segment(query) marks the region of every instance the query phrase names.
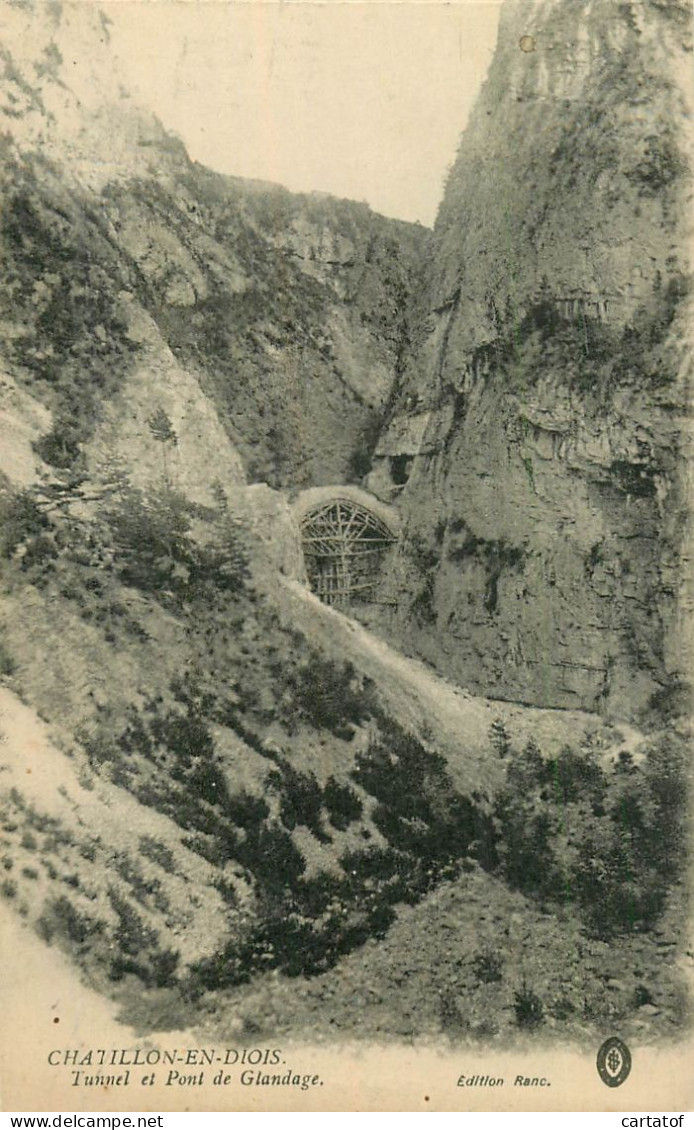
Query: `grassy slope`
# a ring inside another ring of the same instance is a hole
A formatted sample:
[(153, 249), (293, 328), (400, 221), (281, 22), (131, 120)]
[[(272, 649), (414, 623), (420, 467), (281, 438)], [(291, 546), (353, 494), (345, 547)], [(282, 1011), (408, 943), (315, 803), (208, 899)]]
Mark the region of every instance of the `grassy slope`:
[[(658, 934), (590, 942), (585, 921), (542, 886), (513, 894), (502, 882), (508, 870), (498, 850), (513, 828), (495, 832), (494, 811), (507, 771), (509, 742), (518, 750), (536, 733), (554, 757), (581, 725), (603, 752), (618, 739), (589, 717), (497, 707), (454, 691), (292, 586), (279, 590), (248, 535), (221, 512), (194, 513), (180, 500), (143, 501), (127, 495), (122, 506), (112, 499), (91, 521), (67, 517), (48, 522), (34, 511), (5, 514), (5, 602), (2, 665), (10, 684), (49, 719), (68, 755), (68, 797), (60, 795), (60, 756), (52, 754), (57, 793), (47, 806), (31, 796), (16, 766), (5, 793), (2, 834), (7, 873), (4, 893), (52, 942), (65, 946), (98, 984), (121, 995), (139, 1024), (216, 1024), (216, 1000), (230, 1001), (249, 1025), (291, 1024), (287, 1000), (298, 1000), (297, 1024), (319, 1029), (326, 999), (335, 1001), (336, 1024), (347, 1031), (356, 1023), (352, 985), (375, 990), (364, 1031), (407, 1032), (410, 996), (389, 991), (403, 978), (427, 996), (421, 1031), (474, 1030), (483, 1006), (501, 1033), (514, 1023), (514, 995), (530, 975), (548, 1022), (573, 1032), (618, 1006), (666, 1032), (680, 1016), (671, 969), (675, 929), (666, 925), (664, 950)], [(476, 959), (490, 947), (499, 921), (518, 914), (519, 929), (494, 951), (505, 968), (501, 986), (466, 1003), (458, 999)], [(597, 958), (616, 962), (626, 947), (644, 955), (644, 971), (603, 992)], [(587, 1004), (562, 1006), (557, 993), (568, 945)], [(99, 813), (109, 803), (132, 811), (125, 843), (103, 834)], [(565, 844), (558, 824), (548, 847), (535, 846), (548, 874), (556, 845), (562, 866), (573, 867), (578, 841)], [(185, 924), (193, 876), (197, 888), (200, 946)], [(544, 804), (540, 795), (520, 821), (532, 831)], [(598, 817), (603, 853), (609, 857), (611, 817)], [(444, 961), (446, 922), (460, 934)], [(526, 965), (513, 964), (521, 934)], [(266, 983), (262, 972), (269, 965), (281, 974)], [(546, 931), (546, 946), (534, 947), (538, 931)], [(417, 947), (432, 956), (413, 960)]]
[[(259, 1033), (300, 1032), (309, 1042), (340, 1039), (378, 1041), (387, 1036), (507, 1045), (510, 1040), (533, 1036), (543, 1042), (560, 1035), (580, 1043), (616, 1026), (623, 1035), (641, 1040), (675, 1034), (688, 1015), (685, 992), (692, 956), (684, 966), (678, 942), (683, 927), (677, 910), (669, 913), (654, 937), (638, 936), (621, 940), (617, 946), (586, 936), (579, 919), (568, 908), (561, 913), (543, 913), (535, 904), (485, 872), (474, 869), (460, 878), (445, 882), (417, 906), (400, 908), (397, 921), (382, 941), (371, 941), (332, 970), (309, 982), (266, 977), (247, 987), (201, 1001), (200, 1023), (208, 1030), (230, 1035), (227, 1018), (241, 1019)], [(156, 994), (140, 1009), (135, 1003), (125, 1010), (124, 1019), (140, 1024), (156, 1005)]]

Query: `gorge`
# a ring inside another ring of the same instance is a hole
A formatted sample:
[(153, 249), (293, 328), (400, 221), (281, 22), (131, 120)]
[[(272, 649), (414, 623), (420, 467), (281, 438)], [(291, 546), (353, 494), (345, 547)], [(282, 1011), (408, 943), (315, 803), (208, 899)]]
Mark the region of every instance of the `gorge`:
[(673, 1036), (685, 1022), (687, 790), (690, 786), (691, 558), (691, 14), (681, 0), (505, 0), (495, 55), (449, 175), (434, 230), (377, 215), (367, 205), (218, 174), (191, 161), (182, 143), (122, 88), (110, 54), (108, 19), (95, 5), (8, 3), (1, 56), (0, 501), (3, 900), (49, 945), (60, 946), (99, 992), (118, 998), (127, 1019), (148, 1031), (196, 1022), (219, 1032), (232, 1010), (243, 1032), (290, 1031), (502, 1040), (551, 1026), (579, 1039), (619, 1019), (633, 1035)]

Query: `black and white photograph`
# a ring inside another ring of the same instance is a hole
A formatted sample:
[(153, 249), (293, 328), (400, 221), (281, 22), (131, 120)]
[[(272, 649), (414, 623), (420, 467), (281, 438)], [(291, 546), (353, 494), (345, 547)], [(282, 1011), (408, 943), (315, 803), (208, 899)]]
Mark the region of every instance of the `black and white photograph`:
[(0, 903), (3, 1105), (10, 1110), (526, 1110), (691, 1109), (693, 939), (691, 898), (693, 625), (691, 495), (692, 8), (688, 0), (330, 0), (0, 0)]

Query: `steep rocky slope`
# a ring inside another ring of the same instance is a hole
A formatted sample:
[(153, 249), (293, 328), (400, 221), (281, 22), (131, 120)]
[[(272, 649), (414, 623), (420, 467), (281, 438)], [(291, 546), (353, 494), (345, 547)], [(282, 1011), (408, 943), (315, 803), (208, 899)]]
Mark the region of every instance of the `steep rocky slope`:
[(422, 229), (377, 217), (366, 206), (319, 197), (297, 197), (280, 188), (235, 181), (183, 162), (172, 185), (143, 181), (111, 187), (104, 192), (105, 213), (117, 234), (117, 242), (135, 265), (142, 285), (141, 299), (179, 363), (195, 374), (215, 406), (252, 479), (278, 486), (307, 485), (353, 480), (362, 474), (408, 341), (407, 307), (419, 254), (428, 234)]
[(381, 495), (397, 498), (407, 525), (400, 560), (383, 598), (398, 607), (388, 622), (393, 635), (468, 686), (521, 701), (607, 710), (632, 718), (653, 698), (672, 695), (691, 665), (691, 594), (684, 589), (690, 558), (690, 535), (687, 528), (690, 448), (689, 273), (691, 182), (688, 164), (691, 81), (690, 13), (686, 4), (520, 2), (504, 7), (498, 49), (449, 178), (437, 222), (414, 353), (389, 425), (380, 440), (369, 484)]
[[(4, 364), (14, 382), (54, 413), (52, 427), (39, 443), (39, 454), (52, 466), (72, 466), (121, 453), (132, 464), (162, 460), (146, 421), (158, 408), (174, 418), (169, 472), (183, 485), (190, 465), (204, 471), (199, 428), (212, 428), (211, 444), (219, 453), (218, 478), (239, 482), (240, 465), (232, 460), (222, 435), (238, 450), (248, 478), (276, 485), (308, 485), (358, 477), (363, 471), (407, 344), (407, 302), (427, 230), (374, 215), (367, 206), (320, 196), (294, 196), (279, 187), (220, 177), (190, 162), (183, 146), (120, 89), (109, 52), (108, 19), (93, 7), (10, 5), (2, 50), (2, 245), (5, 268), (0, 296), (5, 341)], [(106, 415), (108, 427), (91, 452), (95, 427)], [(28, 405), (23, 417), (30, 433), (37, 409)], [(148, 402), (130, 410), (142, 387)]]

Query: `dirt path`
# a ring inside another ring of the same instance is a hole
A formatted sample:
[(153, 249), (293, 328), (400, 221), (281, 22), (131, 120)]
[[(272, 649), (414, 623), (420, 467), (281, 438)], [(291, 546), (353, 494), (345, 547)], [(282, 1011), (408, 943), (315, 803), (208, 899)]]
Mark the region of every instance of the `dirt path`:
[(326, 605), (296, 581), (283, 581), (279, 598), (294, 627), (301, 628), (311, 642), (336, 662), (350, 661), (362, 673), (373, 679), (383, 700), (395, 718), (435, 746), (447, 758), (458, 787), (486, 791), (498, 784), (503, 774), (503, 761), (489, 756), (489, 733), (492, 722), (499, 720), (506, 726), (515, 748), (522, 748), (532, 736), (546, 753), (554, 753), (567, 743), (578, 744), (587, 734), (600, 734), (608, 746), (620, 747), (626, 739), (631, 746), (639, 736), (628, 727), (610, 728), (596, 715), (583, 712), (534, 708), (475, 696), (445, 679), (421, 661), (404, 656), (353, 619)]

